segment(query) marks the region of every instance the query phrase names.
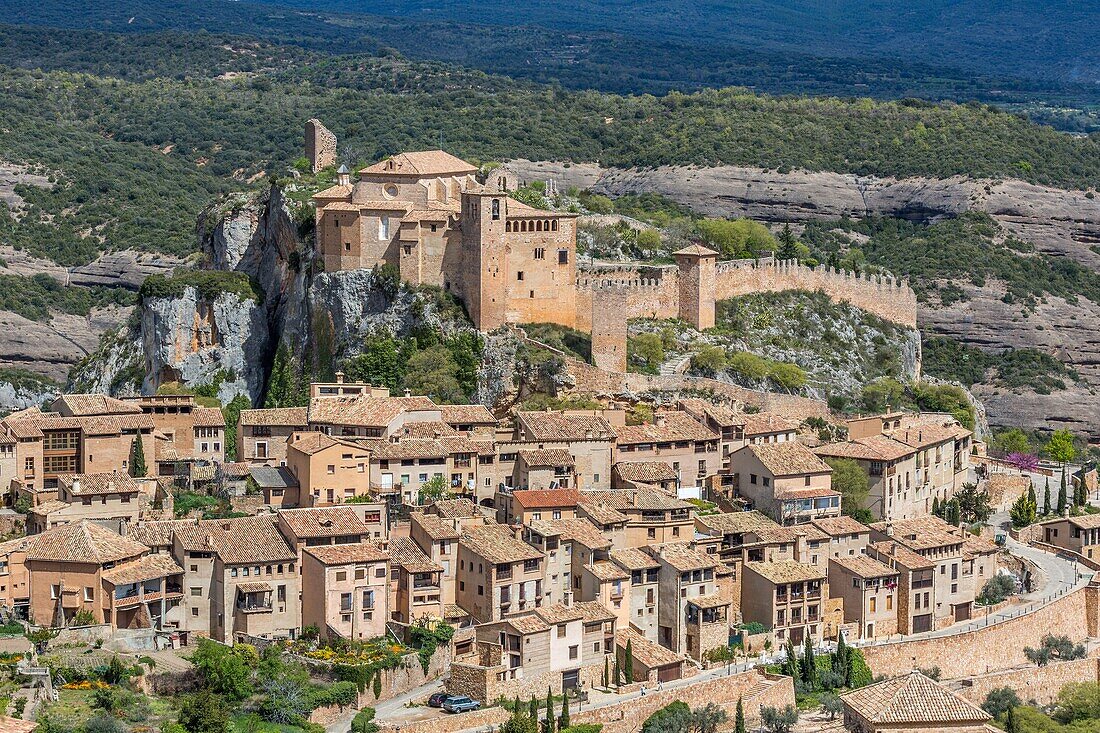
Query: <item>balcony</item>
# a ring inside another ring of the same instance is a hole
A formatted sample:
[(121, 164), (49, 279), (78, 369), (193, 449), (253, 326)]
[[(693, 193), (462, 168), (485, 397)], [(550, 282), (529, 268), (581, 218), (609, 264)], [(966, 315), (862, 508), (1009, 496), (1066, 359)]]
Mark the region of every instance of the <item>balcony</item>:
[(236, 610), (244, 614), (267, 613), (271, 613), (273, 609), (270, 601), (250, 601), (250, 602), (237, 603)]

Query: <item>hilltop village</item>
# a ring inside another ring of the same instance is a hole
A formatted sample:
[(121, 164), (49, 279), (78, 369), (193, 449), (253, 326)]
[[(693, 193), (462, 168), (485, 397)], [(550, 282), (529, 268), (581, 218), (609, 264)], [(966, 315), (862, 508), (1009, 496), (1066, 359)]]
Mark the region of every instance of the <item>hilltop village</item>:
[[(1087, 506), (1096, 473), (1069, 473), (1065, 505), (1037, 522), (1036, 482), (1066, 480), (1066, 466), (1018, 467), (996, 457), (954, 414), (901, 411), (843, 417), (810, 398), (685, 389), (642, 421), (611, 398), (600, 409), (516, 410), (501, 418), (481, 404), (439, 404), (426, 395), (402, 394), (337, 373), (334, 381), (312, 383), (303, 407), (243, 409), (235, 426), (188, 394), (69, 394), (0, 419), (0, 471), (8, 507), (0, 515), (0, 601), (8, 623), (25, 627), (35, 646), (20, 663), (33, 705), (65, 684), (35, 659), (75, 645), (186, 665), (190, 654), (289, 655), (327, 684), (356, 683), (349, 696), (297, 713), (308, 725), (434, 733), (513, 726), (529, 712), (545, 729), (630, 732), (677, 701), (696, 709), (716, 705), (731, 730), (737, 717), (776, 731), (808, 693), (823, 697), (809, 730), (988, 731), (994, 716), (982, 707), (990, 690), (1009, 688), (1023, 698), (1053, 700), (1066, 680), (1098, 680), (1090, 639), (1100, 638), (1100, 585), (1092, 582), (1100, 525)], [(316, 254), (327, 272), (393, 266), (409, 285), (436, 285), (459, 298), (480, 331), (549, 322), (592, 333), (591, 381), (613, 383), (626, 373), (626, 320), (635, 317), (679, 318), (701, 330), (715, 325), (715, 302), (736, 293), (799, 288), (826, 292), (898, 323), (915, 324), (915, 296), (904, 282), (855, 278), (783, 261), (717, 263), (717, 253), (696, 243), (675, 252), (675, 266), (595, 271), (577, 265), (575, 215), (532, 208), (508, 196), (515, 184), (504, 173), (479, 181), (477, 168), (442, 151), (396, 154), (316, 194)], [(313, 120), (307, 126), (307, 152), (315, 170), (335, 164), (335, 138)], [(1031, 521), (1011, 523), (1030, 500)], [(852, 482), (867, 487), (853, 507)]]

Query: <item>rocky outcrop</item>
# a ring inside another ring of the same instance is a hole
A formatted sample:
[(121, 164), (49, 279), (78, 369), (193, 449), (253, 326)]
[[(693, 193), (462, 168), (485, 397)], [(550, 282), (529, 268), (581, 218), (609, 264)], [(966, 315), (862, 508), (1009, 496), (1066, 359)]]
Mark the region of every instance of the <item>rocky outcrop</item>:
[[(130, 308), (108, 308), (95, 310), (88, 316), (56, 313), (49, 322), (32, 321), (15, 313), (0, 311), (0, 333), (6, 334), (0, 341), (0, 367), (25, 369), (57, 382), (64, 382), (70, 367), (96, 349), (100, 336), (119, 327), (129, 314)], [(12, 407), (0, 400), (0, 406)]]
[(175, 382), (190, 386), (218, 384), (218, 397), (225, 403), (240, 393), (258, 401), (264, 388), (270, 335), (268, 331), (267, 314), (258, 302), (222, 292), (210, 301), (190, 286), (178, 298), (147, 298), (142, 305), (140, 326), (145, 363), (144, 391), (155, 392), (162, 384)]

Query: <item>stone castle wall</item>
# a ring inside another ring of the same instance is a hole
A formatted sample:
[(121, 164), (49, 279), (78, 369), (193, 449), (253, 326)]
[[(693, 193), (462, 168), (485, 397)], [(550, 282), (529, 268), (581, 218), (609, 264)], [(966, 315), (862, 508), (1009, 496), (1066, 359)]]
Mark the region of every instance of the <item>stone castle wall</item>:
[(1066, 635), (1076, 642), (1096, 634), (1096, 609), (1100, 595), (1100, 585), (1090, 585), (1071, 592), (1035, 611), (1001, 623), (950, 636), (906, 641), (862, 648), (867, 663), (876, 675), (896, 676), (907, 673), (916, 667), (924, 668), (939, 667), (944, 677), (951, 679), (1010, 669), (1028, 664), (1024, 651), (1024, 647), (1037, 647), (1045, 634)]
[(309, 120), (305, 124), (305, 155), (310, 164), (311, 172), (315, 173), (324, 168), (335, 165), (337, 158), (337, 137), (318, 120), (314, 118)]
[(1023, 703), (1034, 702), (1042, 706), (1053, 704), (1065, 684), (1073, 682), (1100, 682), (1100, 659), (1093, 657), (1066, 662), (1056, 662), (1043, 667), (1029, 666), (1025, 668), (1001, 671), (960, 680), (951, 687), (975, 704), (981, 705), (992, 690), (1007, 687), (1015, 691)]

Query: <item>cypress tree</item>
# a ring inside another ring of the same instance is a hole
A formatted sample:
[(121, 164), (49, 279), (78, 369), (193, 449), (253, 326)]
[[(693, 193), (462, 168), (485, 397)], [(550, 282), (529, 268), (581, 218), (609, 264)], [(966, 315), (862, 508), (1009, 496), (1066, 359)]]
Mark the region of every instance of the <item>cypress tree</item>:
[(616, 658), (614, 669), (614, 674), (615, 686), (618, 687), (623, 684), (622, 679), (622, 675), (620, 661)]
[(1057, 511), (1059, 515), (1063, 515), (1067, 508), (1067, 504), (1068, 498), (1064, 472), (1063, 474), (1061, 484), (1059, 491), (1058, 498)]
[(843, 635), (838, 635), (837, 647), (832, 660), (832, 666), (833, 672), (839, 676), (846, 683), (848, 674), (847, 671), (848, 667), (847, 658), (847, 646)]
[(938, 517), (941, 515), (941, 505), (938, 497), (934, 497), (931, 510), (932, 515)]
[(143, 444), (139, 435), (134, 438), (131, 451), (131, 459), (129, 469), (130, 476), (136, 478), (142, 478), (147, 476), (148, 471), (145, 458)]
[(815, 690), (817, 686), (817, 672), (815, 655), (813, 645), (812, 637), (808, 634), (805, 638), (803, 663), (802, 667), (802, 679), (811, 690)]
[(624, 656), (624, 673), (626, 684), (631, 684), (634, 682), (633, 663), (633, 653), (632, 640), (628, 639), (625, 649)]
[(946, 502), (945, 516), (944, 518), (947, 523), (953, 526), (958, 526), (961, 520), (961, 508), (958, 501), (953, 498)]
[(1006, 733), (1021, 733), (1020, 724), (1015, 714), (1015, 707), (1010, 707), (1006, 715), (1005, 729)]
[(568, 695), (564, 693), (563, 698), (562, 709), (558, 719), (558, 730), (560, 731), (570, 727), (570, 719), (569, 710)]
[(546, 699), (546, 712), (545, 717), (542, 722), (542, 729), (543, 733), (555, 733), (555, 718), (552, 692), (549, 687)]
[(1029, 499), (1029, 503), (1036, 507), (1038, 506), (1036, 494), (1033, 485), (1029, 485), (1028, 493)]
[(795, 679), (800, 679), (800, 667), (798, 658), (794, 646), (792, 638), (788, 636), (786, 651), (787, 660), (786, 665), (788, 675)]
[(538, 698), (532, 697), (528, 705), (529, 716), (533, 722), (537, 722), (539, 718), (539, 707)]
[(746, 733), (746, 726), (743, 707), (743, 701), (742, 697), (739, 697), (736, 708), (734, 733)]
[(609, 660), (605, 655), (604, 662), (604, 667), (602, 677), (602, 684), (605, 689), (609, 687)]
[(1044, 506), (1043, 515), (1048, 515), (1052, 512), (1051, 495), (1049, 477), (1046, 477), (1044, 493)]

